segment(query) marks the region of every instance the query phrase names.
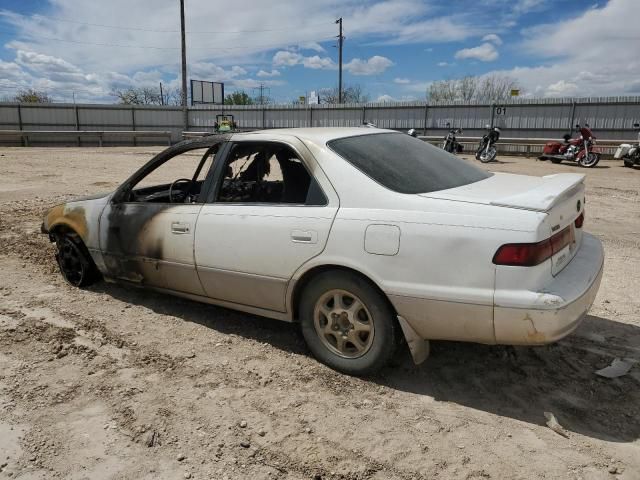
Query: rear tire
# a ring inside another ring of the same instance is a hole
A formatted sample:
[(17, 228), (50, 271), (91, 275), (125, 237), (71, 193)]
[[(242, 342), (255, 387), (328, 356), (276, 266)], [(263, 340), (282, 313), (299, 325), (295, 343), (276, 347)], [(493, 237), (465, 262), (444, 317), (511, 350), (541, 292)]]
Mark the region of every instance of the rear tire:
[(555, 164), (559, 164), (563, 161), (561, 159), (551, 158), (550, 157), (551, 162)]
[(75, 287), (82, 288), (90, 285), (94, 283), (100, 278), (100, 274), (87, 249), (77, 235), (72, 233), (66, 233), (56, 237), (56, 245), (58, 250), (56, 254), (56, 259), (62, 275), (65, 280), (71, 285)]
[(393, 310), (384, 296), (365, 279), (352, 272), (334, 270), (321, 273), (311, 281), (303, 291), (299, 309), (302, 332), (309, 349), (318, 360), (334, 369), (347, 374), (357, 376), (371, 374), (388, 364), (394, 354), (399, 341), (399, 327)]

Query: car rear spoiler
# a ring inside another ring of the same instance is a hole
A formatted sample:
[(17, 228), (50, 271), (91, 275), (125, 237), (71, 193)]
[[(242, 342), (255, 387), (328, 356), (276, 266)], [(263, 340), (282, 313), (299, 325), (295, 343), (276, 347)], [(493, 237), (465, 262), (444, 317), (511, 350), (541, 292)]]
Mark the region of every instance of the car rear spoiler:
[(549, 211), (556, 205), (575, 194), (582, 186), (585, 178), (585, 174), (575, 174), (565, 173), (563, 174), (555, 174), (542, 177), (545, 181), (539, 187), (514, 195), (498, 199), (490, 202), (491, 205), (543, 212)]

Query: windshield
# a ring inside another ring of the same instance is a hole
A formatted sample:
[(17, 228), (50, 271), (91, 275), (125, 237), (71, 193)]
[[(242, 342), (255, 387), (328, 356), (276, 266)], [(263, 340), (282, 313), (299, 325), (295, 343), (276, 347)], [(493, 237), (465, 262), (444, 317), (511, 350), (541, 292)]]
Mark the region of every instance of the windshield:
[(459, 158), (423, 141), (402, 133), (380, 133), (341, 138), (330, 141), (327, 145), (339, 155), (378, 183), (396, 192), (409, 194), (426, 193), (462, 186), (488, 178), (491, 174)]

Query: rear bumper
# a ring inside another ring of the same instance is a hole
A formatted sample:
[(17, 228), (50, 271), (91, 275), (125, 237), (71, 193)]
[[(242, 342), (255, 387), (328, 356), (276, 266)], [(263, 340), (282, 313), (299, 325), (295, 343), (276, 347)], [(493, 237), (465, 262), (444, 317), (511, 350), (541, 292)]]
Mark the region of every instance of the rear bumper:
[[(603, 272), (604, 252), (601, 242), (593, 236), (583, 232), (582, 245), (570, 263), (542, 289), (537, 292), (521, 291), (522, 299), (510, 292), (511, 301), (507, 304), (496, 304), (494, 308), (494, 326), (496, 342), (500, 344), (527, 345), (547, 344), (559, 340), (572, 332), (580, 323), (593, 303), (599, 288)], [(529, 301), (529, 305), (525, 305), (525, 298)]]

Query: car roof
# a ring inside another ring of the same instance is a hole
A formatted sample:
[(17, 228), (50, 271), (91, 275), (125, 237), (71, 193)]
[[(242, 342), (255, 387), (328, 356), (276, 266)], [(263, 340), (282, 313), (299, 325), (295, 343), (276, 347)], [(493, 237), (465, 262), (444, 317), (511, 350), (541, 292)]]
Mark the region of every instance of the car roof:
[(270, 129), (239, 133), (233, 133), (233, 139), (237, 138), (248, 139), (252, 136), (260, 136), (272, 134), (277, 135), (290, 135), (302, 139), (307, 139), (319, 145), (323, 145), (332, 140), (340, 138), (380, 133), (398, 133), (393, 130), (382, 129), (362, 126), (364, 127), (322, 127), (300, 128)]
[(202, 137), (184, 140), (174, 145), (171, 149), (192, 149), (210, 147), (216, 144), (230, 139), (239, 140), (249, 140), (253, 137), (257, 140), (268, 140), (269, 135), (287, 135), (310, 141), (318, 145), (324, 145), (328, 142), (335, 139), (355, 136), (384, 133), (398, 133), (394, 130), (364, 127), (324, 127), (269, 129), (246, 132), (234, 132), (207, 135)]

